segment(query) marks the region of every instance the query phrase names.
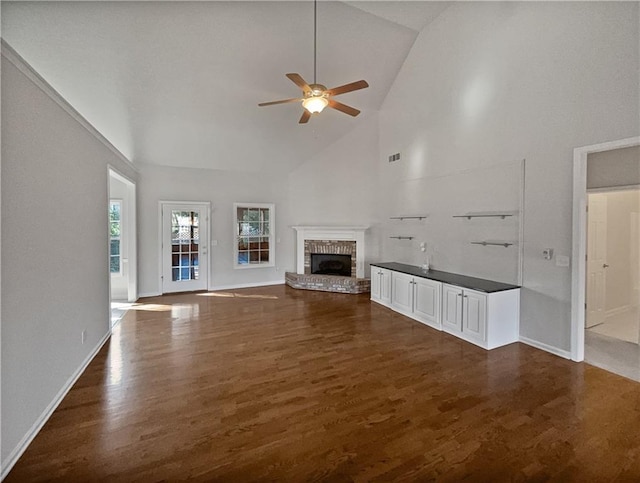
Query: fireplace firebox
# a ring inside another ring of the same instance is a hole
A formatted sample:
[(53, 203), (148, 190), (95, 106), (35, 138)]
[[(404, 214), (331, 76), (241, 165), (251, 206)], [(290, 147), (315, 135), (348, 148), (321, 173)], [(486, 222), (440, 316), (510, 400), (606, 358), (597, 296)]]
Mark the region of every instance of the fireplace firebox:
[(311, 253), (311, 274), (335, 275), (351, 277), (352, 273), (352, 260), (351, 255), (316, 253)]

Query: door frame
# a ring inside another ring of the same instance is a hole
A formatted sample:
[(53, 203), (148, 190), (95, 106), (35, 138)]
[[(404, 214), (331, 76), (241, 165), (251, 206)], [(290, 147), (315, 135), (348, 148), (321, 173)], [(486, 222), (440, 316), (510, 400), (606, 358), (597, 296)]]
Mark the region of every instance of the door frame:
[(206, 269), (207, 279), (206, 290), (211, 290), (211, 262), (210, 258), (211, 250), (210, 238), (211, 228), (211, 202), (207, 201), (184, 201), (158, 200), (158, 249), (159, 253), (158, 278), (158, 294), (161, 295), (163, 294), (163, 234), (163, 205), (194, 205), (201, 206), (205, 209), (207, 218), (207, 226), (203, 238), (207, 243), (207, 271)]
[(580, 147), (574, 149), (573, 164), (573, 211), (572, 234), (572, 263), (571, 320), (571, 359), (575, 361), (584, 361), (586, 283), (586, 249), (587, 215), (586, 211), (587, 203), (587, 159), (589, 154), (636, 146), (640, 145), (640, 136), (637, 136), (618, 140)]

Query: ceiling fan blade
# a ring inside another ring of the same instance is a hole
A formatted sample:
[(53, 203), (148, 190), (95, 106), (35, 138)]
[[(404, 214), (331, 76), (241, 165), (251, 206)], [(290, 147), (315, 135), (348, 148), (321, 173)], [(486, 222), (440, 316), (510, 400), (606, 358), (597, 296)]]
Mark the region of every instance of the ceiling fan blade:
[(332, 99), (329, 99), (329, 101), (328, 106), (332, 108), (340, 111), (347, 114), (355, 117), (356, 116), (360, 113), (360, 111), (354, 108), (336, 101)]
[(345, 85), (329, 89), (326, 93), (333, 96), (365, 88), (369, 87), (368, 83), (364, 79), (359, 81), (353, 82)]
[(288, 103), (299, 101), (303, 100), (299, 98), (292, 98), (290, 99), (280, 100), (276, 101), (261, 103), (257, 105), (260, 107), (272, 105)]
[(286, 76), (306, 93), (311, 91), (311, 89), (307, 83), (299, 74), (295, 73), (287, 73)]
[(304, 109), (303, 113), (299, 121), (299, 123), (307, 123), (309, 120), (311, 116), (311, 113), (305, 109)]

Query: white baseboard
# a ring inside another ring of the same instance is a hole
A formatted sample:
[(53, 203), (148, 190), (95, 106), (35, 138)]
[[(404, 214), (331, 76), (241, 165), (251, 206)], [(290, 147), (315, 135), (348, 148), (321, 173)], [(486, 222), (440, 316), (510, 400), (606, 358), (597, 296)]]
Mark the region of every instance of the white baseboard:
[(138, 299), (141, 298), (153, 297), (160, 296), (163, 294), (159, 292), (149, 292), (147, 293), (139, 293), (138, 295)]
[(623, 314), (627, 312), (632, 310), (633, 307), (630, 305), (626, 305), (618, 307), (608, 310), (605, 314), (605, 318), (608, 318)]
[(211, 291), (223, 290), (232, 289), (249, 288), (256, 287), (277, 285), (281, 285), (285, 284), (284, 277), (283, 279), (275, 281), (252, 283), (229, 285), (214, 286), (209, 288), (208, 290)]
[(571, 359), (571, 355), (570, 351), (563, 350), (555, 347), (526, 337), (520, 336), (519, 341), (525, 344), (533, 347), (553, 354), (566, 359)]
[(97, 344), (74, 373), (70, 377), (43, 412), (23, 438), (2, 463), (2, 471), (0, 474), (0, 481), (4, 479), (45, 424), (84, 371), (112, 334), (110, 330)]

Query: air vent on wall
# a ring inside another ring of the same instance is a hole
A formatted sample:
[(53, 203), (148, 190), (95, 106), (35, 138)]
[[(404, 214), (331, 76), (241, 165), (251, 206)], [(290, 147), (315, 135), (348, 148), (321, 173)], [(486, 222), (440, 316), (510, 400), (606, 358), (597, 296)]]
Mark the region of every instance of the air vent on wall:
[(389, 163), (397, 161), (400, 159), (400, 153), (396, 153), (392, 155), (391, 154), (388, 158)]

